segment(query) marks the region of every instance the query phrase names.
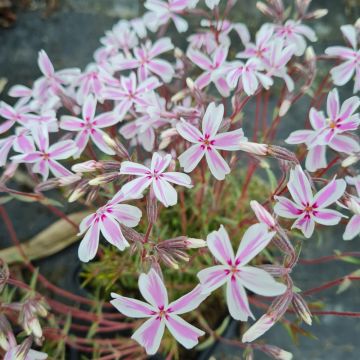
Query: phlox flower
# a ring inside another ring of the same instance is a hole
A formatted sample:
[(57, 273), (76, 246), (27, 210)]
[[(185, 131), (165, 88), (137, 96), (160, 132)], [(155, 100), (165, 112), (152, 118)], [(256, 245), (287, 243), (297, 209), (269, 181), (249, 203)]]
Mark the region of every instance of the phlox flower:
[(165, 24), (172, 19), (176, 28), (179, 33), (186, 32), (188, 28), (188, 24), (186, 20), (185, 20), (177, 14), (182, 14), (192, 1), (190, 0), (170, 0), (166, 1), (158, 0), (147, 0), (144, 4), (145, 8), (151, 11), (144, 15), (144, 19), (148, 26), (151, 30), (155, 30), (161, 25)]
[(105, 99), (109, 99), (118, 101), (118, 102), (113, 111), (115, 112), (121, 121), (123, 118), (133, 105), (145, 105), (146, 103), (143, 97), (149, 94), (149, 92), (162, 85), (156, 77), (149, 77), (144, 81), (138, 84), (135, 73), (132, 72), (129, 77), (122, 76), (120, 79), (120, 85), (118, 88), (112, 87), (108, 87), (103, 91), (103, 95)]
[(257, 218), (260, 223), (262, 223), (266, 224), (269, 230), (275, 230), (276, 228), (276, 222), (273, 216), (261, 205), (257, 202), (257, 201), (254, 200), (250, 201), (250, 205)]
[[(192, 48), (187, 51), (187, 55), (190, 60), (204, 71), (195, 81), (195, 83), (199, 89), (202, 89), (209, 85), (213, 81), (220, 94), (224, 97), (228, 97), (230, 93), (230, 90), (228, 85), (221, 73), (223, 67), (224, 67), (228, 51), (228, 47), (219, 46), (214, 52), (210, 58), (204, 54)], [(217, 75), (219, 70), (221, 74)]]
[(347, 205), (350, 211), (351, 211), (355, 214), (351, 218), (347, 224), (343, 237), (344, 240), (351, 240), (360, 234), (360, 175), (354, 177), (346, 177), (347, 182), (352, 185), (356, 186), (357, 196), (350, 195), (350, 199), (347, 201)]
[(211, 172), (217, 180), (223, 180), (226, 174), (230, 174), (230, 168), (218, 151), (223, 150), (232, 151), (240, 149), (240, 144), (247, 141), (242, 129), (238, 129), (230, 132), (218, 133), (219, 128), (223, 119), (224, 111), (223, 105), (216, 106), (215, 103), (211, 103), (207, 108), (202, 121), (202, 133), (194, 126), (182, 119), (176, 126), (178, 133), (189, 142), (194, 144), (179, 156), (179, 161), (185, 172), (191, 172), (198, 164), (205, 154), (207, 163)]
[(306, 238), (310, 238), (314, 231), (315, 223), (329, 226), (338, 224), (343, 215), (337, 211), (326, 208), (337, 201), (343, 194), (347, 185), (343, 179), (337, 180), (334, 178), (314, 196), (309, 181), (299, 164), (295, 168), (290, 171), (290, 178), (288, 182), (287, 187), (294, 201), (292, 201), (282, 196), (275, 196), (276, 202), (274, 209), (275, 213), (282, 217), (296, 219), (292, 227), (300, 229)]
[(192, 187), (191, 179), (188, 175), (178, 172), (165, 172), (165, 170), (170, 164), (172, 158), (170, 154), (166, 155), (163, 157), (158, 153), (154, 153), (152, 157), (150, 168), (140, 164), (128, 161), (121, 162), (120, 174), (127, 175), (134, 175), (138, 177), (125, 184), (122, 188), (123, 192), (132, 196), (136, 196), (142, 193), (147, 188), (151, 186), (157, 199), (166, 207), (174, 205), (177, 203), (177, 192), (170, 183), (172, 183), (189, 188)]
[(278, 38), (283, 39), (285, 46), (290, 45), (295, 45), (295, 49), (294, 53), (296, 56), (300, 56), (304, 54), (306, 47), (306, 41), (304, 37), (313, 42), (318, 41), (315, 32), (308, 26), (301, 23), (300, 21), (296, 21), (289, 19), (283, 24), (279, 25), (275, 25), (275, 29), (274, 36)]
[(200, 304), (208, 295), (203, 293), (200, 286), (196, 287), (190, 292), (169, 304), (167, 291), (162, 280), (155, 270), (151, 269), (148, 274), (142, 273), (139, 278), (139, 289), (146, 302), (126, 297), (113, 293), (111, 295), (114, 299), (110, 302), (120, 312), (126, 316), (136, 318), (148, 318), (135, 332), (131, 337), (144, 347), (148, 355), (152, 355), (156, 353), (159, 348), (164, 331), (166, 327), (177, 341), (187, 349), (192, 348), (198, 344), (198, 338), (206, 333), (193, 326), (181, 318), (179, 315), (189, 312), (197, 308)]
[(58, 71), (54, 71), (54, 67), (45, 51), (41, 50), (38, 57), (38, 65), (43, 75), (40, 79), (36, 80), (34, 84), (34, 97), (39, 98), (45, 97), (46, 99), (48, 96), (55, 95), (64, 94), (65, 90), (64, 85), (68, 85), (72, 83), (80, 73), (80, 69), (76, 68), (71, 68)]
[(0, 103), (0, 116), (6, 120), (0, 126), (0, 134), (4, 133), (7, 131), (17, 122), (22, 125), (30, 118), (31, 118), (32, 114), (28, 114), (31, 110), (28, 105), (26, 105), (27, 100), (23, 101), (21, 98), (14, 106), (12, 106), (2, 101)]
[(149, 77), (149, 73), (157, 74), (164, 82), (170, 82), (174, 74), (174, 68), (168, 61), (156, 58), (157, 56), (174, 48), (170, 38), (161, 38), (153, 44), (149, 41), (148, 41), (140, 47), (133, 49), (134, 58), (114, 57), (112, 60), (114, 67), (119, 70), (133, 69), (137, 69), (138, 77), (139, 81), (144, 81)]
[(119, 118), (115, 115), (113, 111), (103, 113), (99, 115), (95, 116), (97, 101), (91, 94), (87, 96), (82, 108), (82, 118), (79, 118), (72, 116), (65, 115), (61, 117), (60, 128), (65, 130), (78, 132), (75, 138), (75, 142), (77, 146), (78, 150), (76, 154), (77, 158), (83, 152), (90, 138), (99, 149), (106, 154), (113, 155), (115, 154), (114, 150), (109, 147), (105, 141), (104, 138), (105, 133), (100, 129), (114, 125), (119, 122)]
[(248, 299), (244, 287), (255, 293), (264, 296), (276, 296), (283, 293), (287, 290), (285, 285), (275, 281), (273, 277), (263, 269), (247, 265), (255, 256), (267, 246), (275, 234), (275, 232), (269, 232), (266, 224), (256, 224), (249, 227), (245, 233), (235, 256), (228, 234), (222, 225), (218, 231), (211, 232), (207, 238), (207, 245), (211, 253), (220, 264), (201, 270), (198, 274), (204, 292), (209, 293), (226, 284), (226, 298), (229, 311), (231, 316), (236, 320), (247, 321), (248, 317), (254, 318), (249, 306)]
[(355, 75), (354, 89), (354, 93), (360, 90), (360, 50), (356, 47), (358, 47), (358, 31), (355, 26), (351, 25), (344, 25), (340, 27), (340, 28), (345, 38), (351, 47), (340, 46), (336, 46), (328, 47), (325, 51), (326, 54), (344, 60), (341, 64), (334, 67), (330, 71), (334, 85), (341, 86), (345, 84)]
[(231, 88), (235, 88), (240, 80), (246, 94), (249, 96), (253, 95), (256, 91), (260, 83), (265, 89), (269, 89), (272, 84), (273, 84), (273, 80), (266, 74), (262, 72), (266, 69), (263, 62), (258, 59), (254, 57), (249, 59), (245, 64), (241, 61), (235, 61), (230, 63), (231, 69), (226, 69), (227, 74), (226, 79), (228, 84)]
[(123, 234), (121, 230), (120, 224), (130, 227), (134, 227), (137, 226), (141, 218), (142, 214), (141, 210), (134, 206), (126, 204), (118, 204), (120, 203), (135, 198), (125, 195), (122, 190), (122, 189), (110, 200), (103, 206), (98, 209), (95, 213), (89, 215), (82, 220), (79, 226), (79, 236), (85, 234), (79, 245), (78, 254), (80, 261), (87, 262), (94, 258), (98, 249), (100, 232), (108, 242), (116, 247), (121, 251), (130, 246)]
[(71, 140), (65, 140), (49, 145), (49, 135), (45, 125), (41, 125), (32, 129), (32, 135), (38, 149), (32, 144), (31, 148), (23, 154), (16, 155), (11, 158), (12, 161), (19, 163), (29, 163), (33, 164), (32, 169), (33, 172), (41, 174), (44, 181), (49, 177), (49, 170), (56, 177), (60, 177), (72, 175), (73, 174), (57, 161), (66, 159), (74, 155), (77, 151), (76, 144)]
[(15, 134), (9, 136), (5, 138), (0, 139), (0, 166), (4, 166), (6, 164), (8, 155), (12, 148), (17, 152), (23, 153), (27, 153), (33, 151), (34, 147), (34, 142), (29, 130), (25, 128), (21, 127), (17, 127), (15, 130)]
[(334, 150), (342, 153), (351, 154), (360, 151), (360, 146), (358, 142), (351, 137), (346, 135), (346, 131), (356, 130), (360, 122), (359, 114), (354, 114), (360, 104), (360, 100), (357, 96), (353, 96), (340, 105), (339, 96), (336, 88), (329, 93), (327, 100), (327, 118), (322, 111), (311, 108), (309, 115), (310, 123), (314, 130), (298, 130), (293, 132), (285, 141), (290, 144), (296, 144), (305, 143), (308, 148), (308, 152), (305, 165), (307, 170), (314, 171), (327, 166), (326, 155), (326, 145)]
[(272, 24), (263, 24), (257, 33), (256, 32), (255, 43), (247, 42), (244, 43), (246, 49), (236, 54), (236, 58), (251, 58), (255, 57), (261, 60), (265, 58), (263, 57), (269, 52), (270, 48), (269, 44), (274, 31), (274, 28)]

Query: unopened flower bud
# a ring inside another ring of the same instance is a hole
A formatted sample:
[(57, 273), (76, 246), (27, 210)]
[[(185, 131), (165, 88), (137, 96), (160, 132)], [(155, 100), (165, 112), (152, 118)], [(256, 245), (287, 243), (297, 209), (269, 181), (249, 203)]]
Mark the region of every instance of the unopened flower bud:
[(276, 16), (276, 15), (271, 8), (264, 3), (260, 2), (257, 2), (256, 5), (257, 9), (261, 12), (266, 16), (273, 18), (277, 17)]
[(105, 160), (107, 161), (100, 161), (103, 170), (104, 169), (106, 171), (115, 171), (120, 169), (120, 167), (121, 163), (117, 161), (109, 161)]
[(202, 239), (192, 238), (186, 238), (185, 242), (188, 249), (189, 248), (199, 248), (206, 247), (207, 245), (206, 241)]
[(174, 53), (175, 58), (179, 58), (178, 59), (184, 56), (184, 53), (180, 48), (176, 47), (175, 46)]
[(190, 259), (188, 255), (184, 252), (180, 250), (173, 250), (172, 252), (171, 250), (171, 255), (178, 259), (182, 261), (188, 262)]
[(88, 184), (92, 186), (96, 186), (103, 185), (108, 183), (113, 182), (119, 178), (120, 176), (119, 172), (112, 172), (110, 173), (106, 173), (98, 176), (88, 182)]
[(261, 156), (267, 155), (268, 149), (268, 145), (264, 144), (255, 143), (251, 142), (242, 142), (239, 144), (239, 149), (246, 152), (256, 155), (263, 155)]
[(152, 187), (151, 187), (147, 197), (147, 204), (146, 202), (147, 208), (147, 215), (149, 223), (154, 224), (156, 223), (158, 214), (158, 204), (157, 199), (155, 195)]
[(285, 99), (281, 104), (279, 110), (279, 116), (282, 117), (287, 113), (290, 108), (291, 104), (291, 101), (289, 99)]
[(271, 275), (275, 277), (281, 277), (290, 273), (291, 271), (291, 269), (287, 268), (282, 266), (269, 264), (264, 264), (266, 265), (260, 265), (259, 267), (264, 270)]
[(26, 339), (25, 339), (21, 345), (15, 347), (15, 348), (12, 354), (11, 355), (11, 360), (25, 360), (28, 358), (28, 354), (30, 350), (33, 340), (33, 339), (31, 336)]
[(7, 165), (0, 179), (1, 184), (2, 183), (5, 183), (14, 176), (15, 173), (20, 163), (12, 162), (11, 163)]
[(171, 128), (162, 132), (160, 136), (161, 140), (160, 144), (159, 145), (159, 150), (162, 150), (166, 148), (171, 142), (173, 137), (178, 135), (176, 128)]
[(81, 176), (80, 176), (76, 174), (72, 174), (74, 175), (70, 175), (61, 177), (58, 178), (58, 183), (60, 187), (67, 186), (75, 183), (81, 180)]
[(358, 154), (352, 154), (343, 160), (341, 164), (342, 167), (348, 167), (352, 165), (358, 161), (359, 161), (360, 157)]
[(261, 345), (261, 348), (259, 345), (258, 349), (262, 351), (266, 354), (272, 357), (273, 359), (278, 360), (291, 360), (293, 357), (292, 353), (291, 353), (280, 348), (276, 346), (272, 345), (266, 345)]
[(132, 228), (128, 227), (124, 225), (121, 225), (121, 229), (124, 236), (129, 242), (139, 243), (143, 243), (144, 239), (144, 236)]
[(328, 9), (323, 8), (325, 9), (318, 9), (311, 12), (310, 12), (304, 16), (304, 19), (309, 20), (314, 20), (319, 19), (327, 15), (328, 13)]
[(349, 210), (351, 210), (354, 214), (359, 215), (360, 215), (360, 204), (355, 197), (351, 196), (349, 196), (345, 201), (345, 203)]
[(294, 309), (296, 313), (303, 321), (309, 325), (312, 325), (311, 313), (305, 301), (299, 294), (295, 293), (293, 295), (292, 304)]
[(129, 153), (128, 152), (118, 139), (112, 139), (108, 134), (104, 134), (103, 137), (104, 140), (109, 147), (113, 149), (118, 156), (122, 158), (126, 158), (129, 159), (130, 157)]
[(283, 160), (293, 162), (293, 163), (298, 164), (299, 162), (294, 153), (290, 151), (285, 148), (279, 146), (273, 145), (269, 145), (268, 148), (268, 155), (273, 157), (279, 160)]
[(7, 264), (4, 260), (0, 258), (0, 293), (1, 293), (7, 282), (10, 276), (10, 274), (9, 269)]
[(88, 172), (92, 172), (98, 170), (96, 169), (101, 169), (101, 164), (98, 162), (94, 160), (89, 160), (84, 162), (78, 163), (76, 164), (71, 167), (72, 171), (81, 173)]
[(175, 270), (179, 269), (179, 267), (177, 263), (174, 258), (167, 253), (163, 251), (158, 251), (159, 257), (162, 262), (167, 266), (174, 269)]
[(69, 197), (67, 201), (71, 203), (76, 201), (81, 197), (86, 194), (88, 188), (87, 183), (85, 186), (83, 183), (83, 185), (76, 188)]
[(196, 87), (194, 81), (190, 78), (186, 78), (186, 83), (187, 87), (191, 90), (189, 91), (194, 91)]

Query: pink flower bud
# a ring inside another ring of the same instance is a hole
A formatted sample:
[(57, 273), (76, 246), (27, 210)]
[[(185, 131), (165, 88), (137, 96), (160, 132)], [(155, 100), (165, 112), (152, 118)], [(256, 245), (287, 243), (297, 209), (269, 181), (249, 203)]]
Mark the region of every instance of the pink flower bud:
[(293, 295), (292, 304), (294, 309), (296, 313), (303, 321), (309, 325), (312, 325), (311, 313), (304, 299), (298, 294), (294, 293)]
[(67, 186), (75, 183), (81, 180), (81, 176), (75, 174), (73, 175), (66, 176), (60, 177), (58, 178), (58, 182), (59, 186)]
[(272, 345), (266, 345), (260, 345), (256, 348), (267, 354), (274, 359), (279, 360), (291, 360), (293, 357), (292, 353), (286, 351), (276, 346)]
[(206, 241), (202, 239), (192, 238), (186, 238), (185, 242), (188, 249), (189, 248), (199, 248), (206, 247), (207, 245)]
[(76, 164), (71, 167), (72, 171), (81, 173), (88, 172), (92, 172), (98, 170), (96, 169), (101, 169), (101, 164), (94, 160), (91, 160)]
[(92, 186), (97, 186), (106, 184), (112, 182), (116, 181), (120, 176), (119, 172), (109, 172), (111, 173), (106, 173), (102, 175), (100, 175), (89, 181), (88, 184)]
[(269, 145), (268, 148), (268, 155), (280, 160), (283, 160), (288, 161), (293, 163), (298, 164), (299, 162), (295, 154), (285, 148), (279, 146), (273, 145)]
[(268, 151), (268, 145), (264, 144), (260, 144), (251, 142), (242, 142), (239, 144), (239, 149), (246, 152), (256, 155), (260, 155), (264, 156), (267, 155)]

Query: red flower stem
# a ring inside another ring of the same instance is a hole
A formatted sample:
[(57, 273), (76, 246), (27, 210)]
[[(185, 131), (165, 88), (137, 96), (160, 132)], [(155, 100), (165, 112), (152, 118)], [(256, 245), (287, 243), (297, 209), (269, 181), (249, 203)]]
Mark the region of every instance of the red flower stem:
[(300, 258), (299, 263), (303, 265), (308, 265), (319, 264), (329, 262), (335, 260), (340, 260), (345, 257), (360, 257), (360, 252), (345, 252), (337, 255), (333, 255), (321, 257), (313, 259), (301, 259)]
[(356, 276), (353, 276), (349, 275), (351, 276), (346, 276), (327, 282), (317, 287), (311, 288), (301, 293), (304, 295), (310, 295), (322, 291), (340, 284), (345, 280), (347, 279), (350, 280), (360, 280), (360, 277)]

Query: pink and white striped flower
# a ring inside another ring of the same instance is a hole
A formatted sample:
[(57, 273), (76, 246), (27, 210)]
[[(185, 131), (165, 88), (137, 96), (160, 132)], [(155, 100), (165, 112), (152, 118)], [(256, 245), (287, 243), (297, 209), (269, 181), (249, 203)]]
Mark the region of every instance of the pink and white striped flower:
[(187, 55), (190, 60), (204, 71), (195, 81), (195, 83), (199, 89), (202, 89), (209, 85), (212, 81), (216, 87), (220, 94), (224, 97), (228, 97), (230, 93), (230, 90), (228, 85), (222, 74), (226, 60), (228, 52), (228, 48), (223, 46), (218, 46), (214, 52), (211, 57), (211, 59), (207, 56), (199, 51), (191, 48), (187, 51)]
[(182, 119), (176, 126), (178, 133), (189, 142), (194, 144), (178, 157), (178, 159), (185, 172), (191, 172), (199, 163), (205, 155), (210, 171), (217, 180), (223, 180), (226, 174), (230, 174), (230, 168), (218, 151), (219, 150), (233, 151), (240, 150), (241, 144), (247, 141), (241, 128), (230, 132), (218, 133), (219, 128), (222, 122), (224, 113), (224, 109), (223, 105), (216, 106), (215, 103), (211, 103), (207, 108), (202, 121), (202, 133), (194, 126)]
[(112, 126), (119, 122), (119, 118), (115, 115), (113, 111), (103, 113), (99, 115), (95, 116), (97, 101), (90, 93), (87, 97), (82, 108), (82, 118), (79, 118), (72, 116), (65, 115), (61, 117), (60, 128), (65, 130), (79, 132), (74, 139), (78, 149), (76, 156), (79, 157), (84, 150), (90, 138), (99, 149), (103, 152), (110, 155), (114, 155), (116, 153), (107, 144), (104, 139), (105, 132), (100, 129)]
[(334, 150), (349, 155), (360, 151), (360, 147), (359, 142), (347, 135), (347, 132), (358, 128), (360, 121), (359, 114), (354, 114), (360, 104), (360, 99), (356, 96), (347, 99), (340, 107), (340, 103), (337, 89), (333, 89), (329, 94), (327, 100), (327, 117), (321, 112), (312, 107), (309, 115), (310, 123), (314, 130), (298, 130), (291, 133), (289, 137), (285, 140), (288, 144), (296, 144), (305, 143), (308, 148), (308, 152), (305, 165), (307, 170), (312, 171), (327, 167), (326, 154), (326, 145)]
[(357, 192), (357, 196), (351, 195), (349, 199), (346, 202), (348, 209), (354, 214), (351, 218), (347, 224), (343, 237), (344, 240), (351, 240), (360, 234), (360, 175), (354, 177), (346, 177), (347, 183), (355, 186)]
[(143, 192), (147, 188), (151, 186), (153, 192), (157, 199), (166, 207), (174, 205), (177, 203), (177, 192), (170, 183), (172, 183), (189, 188), (192, 187), (191, 179), (188, 175), (178, 172), (165, 172), (165, 170), (170, 164), (172, 158), (170, 154), (166, 155), (163, 157), (158, 153), (154, 153), (152, 157), (150, 168), (140, 164), (128, 161), (121, 162), (120, 174), (127, 175), (134, 175), (138, 177), (125, 184), (122, 189), (124, 193), (133, 196), (137, 196)]
[(144, 5), (147, 10), (151, 11), (144, 15), (144, 19), (150, 29), (154, 30), (158, 28), (158, 26), (166, 24), (168, 21), (172, 20), (176, 28), (179, 33), (186, 32), (188, 28), (188, 23), (178, 14), (182, 14), (190, 4), (192, 0), (170, 0), (166, 1), (158, 0), (147, 0)]
[(125, 116), (127, 112), (131, 109), (133, 105), (146, 105), (146, 101), (144, 100), (144, 96), (148, 95), (150, 91), (151, 91), (159, 87), (161, 84), (156, 77), (149, 77), (144, 81), (138, 84), (137, 83), (136, 75), (132, 72), (129, 77), (122, 76), (120, 79), (120, 84), (119, 88), (115, 88), (109, 87), (104, 90), (103, 93), (104, 98), (118, 101), (118, 104), (114, 107), (114, 112), (121, 120)]
[(360, 51), (358, 48), (358, 31), (355, 26), (351, 25), (344, 25), (340, 27), (340, 28), (345, 38), (351, 47), (340, 46), (336, 46), (328, 47), (325, 51), (326, 54), (337, 58), (343, 60), (343, 62), (331, 69), (330, 74), (331, 72), (332, 79), (335, 85), (340, 86), (344, 85), (351, 80), (355, 73), (354, 92), (355, 93), (360, 90)]
[(13, 106), (12, 106), (2, 101), (0, 103), (0, 116), (6, 120), (0, 126), (0, 134), (7, 132), (17, 121), (21, 125), (34, 115), (29, 113), (31, 110), (27, 104), (27, 98), (25, 101), (21, 99)]
[(300, 229), (306, 238), (310, 238), (314, 231), (315, 223), (329, 226), (338, 224), (343, 216), (342, 214), (335, 210), (327, 209), (328, 206), (334, 203), (343, 195), (347, 185), (343, 179), (336, 180), (335, 178), (324, 187), (314, 196), (313, 195), (310, 183), (307, 177), (299, 164), (295, 168), (290, 171), (290, 178), (287, 185), (289, 191), (294, 201), (292, 201), (282, 196), (275, 196), (276, 202), (274, 209), (275, 213), (282, 217), (296, 219), (291, 228), (296, 228)]
[(206, 333), (185, 321), (179, 315), (189, 312), (197, 308), (200, 304), (208, 295), (202, 293), (202, 289), (199, 285), (190, 292), (169, 304), (167, 291), (163, 282), (154, 269), (151, 269), (148, 274), (142, 273), (139, 278), (139, 289), (146, 302), (126, 297), (113, 293), (110, 295), (114, 298), (111, 303), (117, 310), (126, 316), (136, 318), (148, 318), (135, 332), (131, 337), (146, 349), (147, 355), (152, 355), (156, 353), (159, 348), (164, 331), (166, 327), (177, 341), (187, 349), (191, 349), (198, 344), (198, 338)]
[(142, 214), (141, 210), (134, 206), (126, 204), (118, 204), (120, 203), (135, 198), (125, 195), (121, 189), (116, 195), (103, 206), (98, 209), (95, 213), (89, 215), (82, 220), (79, 226), (79, 235), (85, 234), (79, 246), (78, 253), (79, 259), (84, 262), (88, 262), (94, 258), (98, 249), (100, 232), (109, 243), (115, 246), (121, 251), (130, 246), (123, 234), (121, 230), (120, 224), (130, 227), (134, 227), (137, 226), (141, 218)]
[(283, 40), (285, 45), (285, 46), (290, 45), (295, 45), (295, 50), (294, 54), (297, 56), (300, 56), (304, 54), (307, 45), (304, 37), (313, 42), (318, 41), (315, 32), (308, 26), (303, 24), (299, 21), (295, 21), (290, 19), (285, 22), (285, 24), (275, 25), (275, 31), (274, 36)]
[(134, 48), (133, 51), (135, 58), (114, 57), (112, 62), (115, 68), (119, 70), (133, 69), (137, 69), (138, 77), (139, 81), (144, 81), (148, 78), (150, 73), (152, 73), (160, 77), (165, 82), (170, 82), (174, 74), (174, 68), (168, 61), (156, 58), (157, 56), (174, 48), (170, 38), (161, 38), (153, 44), (149, 41), (148, 41), (139, 48)]
[(248, 317), (254, 318), (249, 306), (248, 300), (245, 289), (246, 288), (255, 293), (264, 296), (276, 296), (283, 293), (287, 290), (285, 285), (275, 281), (273, 277), (263, 269), (247, 265), (255, 256), (267, 246), (275, 234), (275, 232), (269, 232), (268, 227), (264, 224), (256, 224), (249, 227), (245, 233), (235, 256), (228, 234), (222, 225), (218, 231), (211, 232), (207, 238), (207, 245), (211, 253), (220, 264), (200, 271), (198, 274), (204, 292), (209, 293), (226, 284), (226, 296), (228, 308), (231, 316), (236, 320), (247, 321)]
[(49, 136), (45, 125), (32, 128), (32, 135), (37, 146), (38, 151), (32, 143), (32, 149), (29, 149), (26, 153), (13, 156), (11, 160), (18, 163), (29, 163), (33, 164), (32, 169), (33, 172), (41, 174), (44, 181), (49, 177), (49, 170), (56, 177), (60, 177), (72, 175), (73, 174), (57, 161), (60, 160), (67, 159), (72, 156), (77, 152), (77, 147), (73, 140), (65, 140), (49, 145)]

